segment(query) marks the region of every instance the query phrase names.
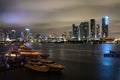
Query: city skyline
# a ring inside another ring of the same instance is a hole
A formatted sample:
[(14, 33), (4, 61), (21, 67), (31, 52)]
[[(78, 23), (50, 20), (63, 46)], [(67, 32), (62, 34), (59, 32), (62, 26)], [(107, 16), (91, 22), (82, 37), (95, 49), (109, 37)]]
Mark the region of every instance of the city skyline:
[(120, 15), (119, 17), (120, 10), (119, 12), (120, 4), (119, 6), (120, 2), (119, 0), (100, 0), (102, 1), (94, 0), (12, 0), (6, 1), (8, 0), (2, 0), (0, 4), (1, 4), (0, 11), (0, 24), (2, 25), (6, 25), (3, 27), (10, 27), (8, 24), (16, 25), (21, 27), (28, 27), (34, 32), (40, 32), (45, 34), (49, 34), (53, 32), (60, 34), (60, 33), (64, 32), (68, 32), (72, 30), (72, 24), (78, 24), (78, 25), (82, 22), (86, 21), (90, 22), (90, 19), (95, 19), (98, 24), (102, 25), (102, 18), (105, 16), (109, 16), (109, 21), (110, 19), (109, 26), (110, 37), (120, 37), (120, 31), (119, 33), (120, 27)]

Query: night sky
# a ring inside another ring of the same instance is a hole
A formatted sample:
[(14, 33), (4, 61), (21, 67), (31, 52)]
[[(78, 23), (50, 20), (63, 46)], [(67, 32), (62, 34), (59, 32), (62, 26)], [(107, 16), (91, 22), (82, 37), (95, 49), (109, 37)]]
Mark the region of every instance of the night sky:
[[(72, 24), (74, 23), (78, 25), (83, 21), (89, 21), (91, 18), (96, 19), (96, 22), (101, 25), (101, 18), (105, 16), (109, 16), (109, 32), (110, 36), (108, 37), (120, 37), (120, 0), (0, 0), (0, 25), (6, 27), (28, 27), (34, 32), (40, 32), (46, 34), (52, 33), (56, 33), (59, 34), (64, 32), (68, 32), (72, 30)], [(14, 26), (15, 25), (17, 26)]]

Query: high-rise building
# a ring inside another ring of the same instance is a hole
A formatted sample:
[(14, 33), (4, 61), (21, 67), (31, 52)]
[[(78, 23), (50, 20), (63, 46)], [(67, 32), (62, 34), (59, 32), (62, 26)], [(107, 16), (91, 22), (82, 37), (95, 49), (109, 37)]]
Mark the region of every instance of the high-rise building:
[(100, 25), (98, 24), (96, 24), (95, 29), (95, 37), (96, 39), (100, 38)]
[(10, 36), (9, 36), (11, 40), (14, 40), (12, 41), (17, 40), (18, 36), (18, 32), (17, 34), (16, 29), (15, 31), (14, 29), (10, 31)]
[(88, 40), (89, 36), (89, 22), (81, 22), (80, 26), (79, 27), (79, 37), (80, 35), (79, 40), (80, 40), (84, 41), (82, 40)]
[(102, 18), (102, 37), (108, 37), (108, 28), (109, 20), (108, 16), (104, 16), (106, 17)]
[(0, 41), (3, 41), (3, 28), (0, 28)]
[(91, 38), (95, 38), (95, 25), (96, 27), (95, 19), (90, 19), (90, 34)]
[(69, 31), (68, 37), (70, 40), (73, 36), (73, 32), (71, 31)]
[(78, 38), (79, 27), (74, 24), (72, 25), (73, 29), (73, 37)]

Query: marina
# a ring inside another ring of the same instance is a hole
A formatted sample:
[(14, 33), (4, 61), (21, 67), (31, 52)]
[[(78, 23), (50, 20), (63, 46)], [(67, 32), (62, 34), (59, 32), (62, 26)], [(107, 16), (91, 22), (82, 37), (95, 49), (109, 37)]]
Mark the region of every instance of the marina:
[(52, 71), (56, 71), (64, 69), (64, 66), (57, 63), (51, 59), (48, 59), (49, 55), (42, 53), (36, 50), (34, 50), (31, 48), (24, 45), (16, 46), (15, 46), (16, 44), (10, 48), (6, 53), (2, 55), (1, 60), (1, 70), (9, 69), (13, 68), (12, 69), (16, 67), (22, 67), (20, 66), (27, 68), (38, 71), (43, 72)]

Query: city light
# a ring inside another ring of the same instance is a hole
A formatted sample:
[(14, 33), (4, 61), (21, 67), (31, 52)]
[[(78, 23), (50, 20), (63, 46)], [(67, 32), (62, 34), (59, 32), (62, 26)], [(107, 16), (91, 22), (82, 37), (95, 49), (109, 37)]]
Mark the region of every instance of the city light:
[(109, 17), (107, 16), (105, 16), (105, 25), (108, 25), (109, 23)]
[(13, 29), (10, 31), (15, 32), (17, 31)]
[(31, 30), (27, 28), (24, 30), (29, 31)]

